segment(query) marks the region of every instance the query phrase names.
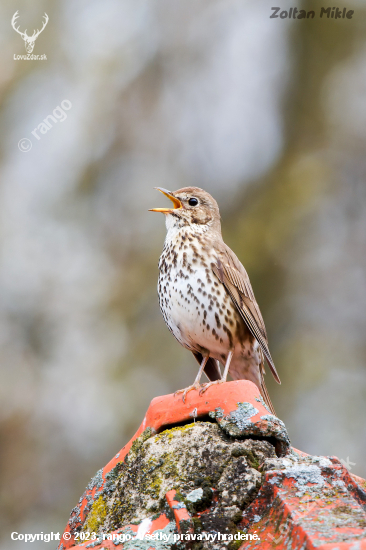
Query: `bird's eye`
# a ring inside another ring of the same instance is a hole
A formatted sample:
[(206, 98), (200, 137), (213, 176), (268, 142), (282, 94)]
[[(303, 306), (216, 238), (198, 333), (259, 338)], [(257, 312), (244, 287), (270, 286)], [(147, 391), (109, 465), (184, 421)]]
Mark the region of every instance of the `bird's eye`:
[(188, 204), (191, 206), (196, 206), (198, 204), (198, 200), (197, 199), (193, 197), (192, 199), (191, 197), (188, 201)]

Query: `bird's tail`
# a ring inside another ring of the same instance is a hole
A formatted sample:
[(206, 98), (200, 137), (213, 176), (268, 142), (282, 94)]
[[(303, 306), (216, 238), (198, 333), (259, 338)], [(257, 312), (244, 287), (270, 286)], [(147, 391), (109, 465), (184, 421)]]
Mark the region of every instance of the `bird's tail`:
[(264, 366), (264, 362), (263, 360), (260, 366), (261, 380), (261, 384), (260, 391), (263, 399), (266, 404), (274, 416), (277, 416), (273, 406), (267, 389), (265, 383), (264, 379), (265, 371)]
[(262, 376), (262, 381), (260, 391), (263, 399), (269, 409), (274, 416), (277, 416), (273, 406), (266, 387), (263, 377)]

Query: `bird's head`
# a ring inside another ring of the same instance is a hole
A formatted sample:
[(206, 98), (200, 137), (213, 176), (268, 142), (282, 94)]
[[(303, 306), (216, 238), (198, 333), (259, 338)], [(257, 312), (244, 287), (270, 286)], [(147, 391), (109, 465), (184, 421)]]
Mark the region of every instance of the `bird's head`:
[(201, 229), (205, 228), (215, 230), (221, 232), (220, 217), (219, 209), (216, 201), (209, 193), (199, 188), (193, 187), (186, 187), (173, 192), (167, 190), (162, 188), (156, 188), (172, 201), (174, 207), (170, 208), (154, 208), (149, 211), (164, 213), (166, 216), (166, 223), (168, 230), (173, 227), (177, 229), (184, 226), (201, 226)]

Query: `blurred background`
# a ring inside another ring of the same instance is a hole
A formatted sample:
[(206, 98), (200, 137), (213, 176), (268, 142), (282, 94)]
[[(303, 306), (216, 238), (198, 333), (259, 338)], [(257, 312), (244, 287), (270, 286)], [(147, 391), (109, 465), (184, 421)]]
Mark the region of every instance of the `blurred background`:
[[(285, 422), (294, 446), (312, 454), (336, 455), (349, 465), (351, 472), (366, 477), (366, 340), (366, 6), (364, 0), (347, 0), (347, 8), (356, 10), (352, 19), (319, 19), (320, 3), (280, 0), (281, 10), (295, 7), (317, 11), (315, 20), (270, 19), (272, 0), (27, 0), (3, 0), (0, 6), (1, 43), (0, 258), (0, 486), (0, 549), (24, 549), (27, 544), (10, 541), (10, 532), (61, 531), (90, 478), (127, 442), (139, 425), (152, 398), (185, 387), (193, 381), (198, 367), (193, 357), (176, 342), (164, 324), (157, 301), (158, 260), (165, 236), (164, 217), (148, 212), (148, 208), (166, 205), (165, 199), (152, 188), (159, 186), (174, 190), (189, 184), (205, 188), (218, 200), (222, 215), (223, 236), (247, 268), (268, 329), (271, 352), (283, 383), (278, 387), (268, 373), (266, 381), (277, 413)], [(47, 55), (47, 61), (16, 61), (13, 56), (26, 54), (23, 39), (11, 28), (11, 18), (18, 9), (20, 30), (39, 28), (45, 11), (50, 21), (36, 41), (33, 53)], [(68, 101), (73, 106), (38, 139), (32, 133), (55, 108)], [(55, 548), (55, 543), (34, 542), (32, 550)], [(26, 137), (33, 148), (21, 152), (17, 143)], [(345, 6), (341, 2), (325, 0), (323, 6)]]

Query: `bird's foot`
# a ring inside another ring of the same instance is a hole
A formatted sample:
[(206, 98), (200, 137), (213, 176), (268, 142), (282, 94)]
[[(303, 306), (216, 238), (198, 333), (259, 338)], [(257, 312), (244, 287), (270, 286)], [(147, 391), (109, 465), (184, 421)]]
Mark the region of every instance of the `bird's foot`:
[(221, 379), (213, 381), (203, 384), (200, 390), (199, 395), (201, 395), (206, 392), (208, 388), (212, 386), (212, 385), (221, 384), (225, 382), (225, 380)]
[(183, 401), (184, 404), (185, 402), (187, 393), (193, 390), (199, 391), (201, 388), (200, 384), (196, 383), (184, 389), (178, 390), (174, 393), (174, 396), (179, 395), (177, 394), (183, 393), (182, 399)]

